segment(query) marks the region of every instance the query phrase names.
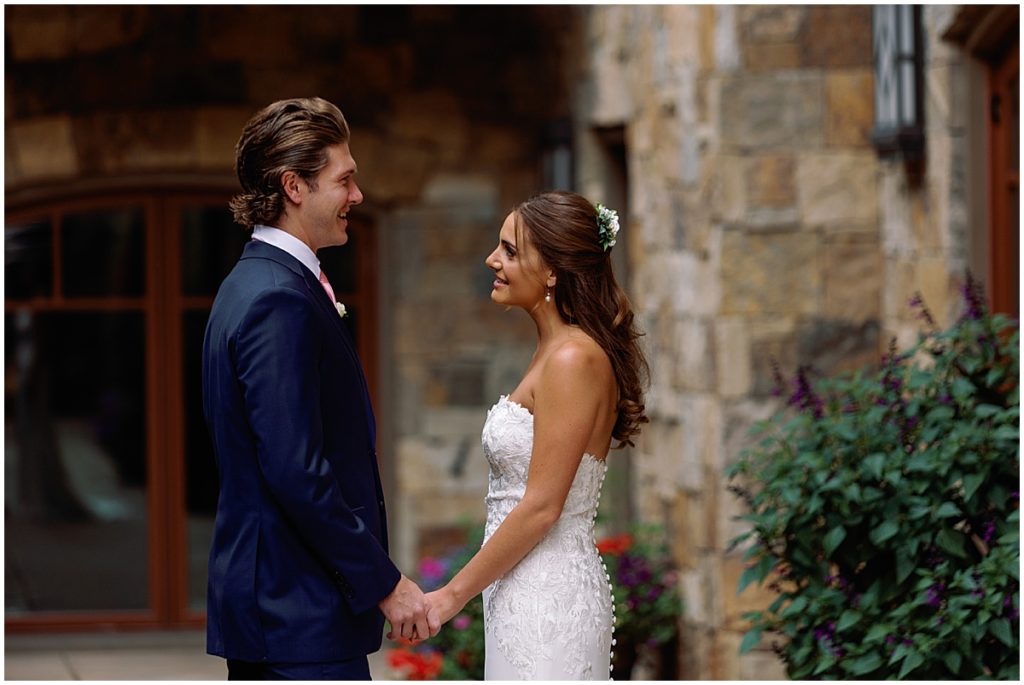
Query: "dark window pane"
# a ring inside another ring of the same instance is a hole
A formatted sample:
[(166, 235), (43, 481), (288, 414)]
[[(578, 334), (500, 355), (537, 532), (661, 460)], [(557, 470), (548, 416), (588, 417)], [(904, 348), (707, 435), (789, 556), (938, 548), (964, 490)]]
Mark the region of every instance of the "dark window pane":
[(8, 616), (49, 611), (141, 610), (148, 605), (145, 386), (145, 316), (141, 313), (32, 313), (25, 311), (5, 314), (6, 437), (5, 442), (5, 607)]
[(145, 247), (144, 214), (142, 207), (105, 210), (65, 215), (61, 223), (61, 254), (64, 295), (68, 297), (86, 297), (109, 296), (137, 297), (145, 295)]
[(52, 296), (53, 263), (52, 248), (52, 232), (48, 220), (16, 224), (8, 223), (5, 227), (5, 291), (7, 299), (27, 299), (38, 296)]
[(206, 605), (207, 563), (209, 555), (218, 491), (218, 476), (211, 439), (204, 419), (201, 380), (201, 356), (205, 328), (209, 315), (209, 310), (185, 312), (183, 322), (184, 413), (185, 419), (186, 506), (188, 518), (188, 531), (189, 609), (204, 610)]
[(235, 224), (227, 207), (207, 206), (184, 207), (182, 214), (182, 274), (183, 294), (187, 296), (214, 296), (222, 281), (234, 266), (251, 234)]

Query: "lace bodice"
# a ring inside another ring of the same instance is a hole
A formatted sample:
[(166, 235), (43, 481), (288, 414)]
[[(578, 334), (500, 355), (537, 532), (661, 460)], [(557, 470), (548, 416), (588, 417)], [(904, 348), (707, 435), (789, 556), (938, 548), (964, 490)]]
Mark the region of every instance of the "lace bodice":
[[(486, 540), (522, 498), (525, 492), (533, 442), (533, 416), (526, 408), (503, 395), (488, 413), (484, 427), (482, 440), (484, 453), (490, 468), (489, 485), (487, 497), (487, 525), (485, 531)], [(606, 463), (585, 453), (567, 497), (560, 520), (556, 526), (560, 532), (581, 534), (588, 539), (592, 538), (592, 523), (597, 511), (602, 484), (606, 471)]]
[[(585, 453), (581, 461), (558, 521), (538, 544), (514, 567), (485, 591), (485, 604), (488, 678), (517, 679), (602, 679), (607, 677), (613, 619), (609, 579), (594, 545), (594, 524), (603, 480), (607, 469), (605, 462)], [(488, 413), (482, 436), (483, 450), (490, 467), (489, 486), (486, 499), (487, 517), (484, 542), (489, 539), (525, 494), (533, 443), (533, 416), (526, 408), (503, 396)]]

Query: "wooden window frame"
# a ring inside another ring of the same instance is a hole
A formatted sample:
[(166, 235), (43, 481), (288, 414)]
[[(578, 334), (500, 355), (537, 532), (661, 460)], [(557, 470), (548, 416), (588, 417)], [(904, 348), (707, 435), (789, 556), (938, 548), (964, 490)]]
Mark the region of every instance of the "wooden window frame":
[[(12, 634), (110, 629), (141, 630), (204, 627), (206, 612), (189, 609), (188, 546), (185, 449), (183, 316), (186, 311), (210, 309), (214, 297), (182, 295), (181, 216), (186, 206), (226, 206), (230, 192), (174, 188), (113, 192), (48, 201), (35, 198), (31, 203), (6, 209), (6, 224), (48, 219), (53, 235), (53, 294), (21, 300), (5, 299), (5, 311), (141, 311), (145, 317), (146, 448), (147, 554), (148, 608), (141, 610), (120, 610), (77, 612), (42, 612), (5, 618), (5, 629)], [(65, 214), (123, 207), (142, 207), (145, 220), (145, 254), (147, 262), (145, 293), (140, 297), (111, 297), (65, 298), (61, 292), (60, 220)], [(376, 335), (378, 328), (377, 277), (377, 237), (370, 217), (359, 235), (359, 249), (355, 256), (357, 292), (338, 292), (338, 298), (356, 308), (360, 315), (360, 333), (357, 342), (372, 399), (376, 400), (378, 384)]]

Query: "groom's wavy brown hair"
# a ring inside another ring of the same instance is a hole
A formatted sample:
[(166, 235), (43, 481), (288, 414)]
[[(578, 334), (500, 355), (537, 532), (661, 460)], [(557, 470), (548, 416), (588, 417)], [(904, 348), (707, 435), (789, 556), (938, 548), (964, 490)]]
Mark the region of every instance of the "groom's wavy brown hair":
[(641, 424), (646, 423), (643, 389), (649, 379), (649, 368), (638, 341), (642, 334), (635, 325), (631, 303), (614, 278), (610, 254), (600, 245), (596, 207), (577, 193), (555, 191), (541, 194), (522, 203), (513, 209), (517, 235), (525, 227), (531, 245), (539, 252), (544, 263), (555, 272), (556, 282), (553, 293), (557, 310), (564, 322), (578, 326), (598, 343), (610, 358), (619, 391), (618, 416), (611, 436), (620, 441), (619, 448), (633, 444), (631, 438), (639, 434)]
[(275, 102), (256, 113), (246, 124), (237, 143), (235, 170), (243, 191), (230, 200), (229, 206), (237, 223), (248, 228), (261, 224), (273, 224), (285, 209), (285, 197), (280, 178), (287, 171), (295, 172), (316, 190), (315, 177), (328, 163), (327, 147), (348, 142), (350, 134), (348, 124), (337, 106), (319, 97), (288, 99)]

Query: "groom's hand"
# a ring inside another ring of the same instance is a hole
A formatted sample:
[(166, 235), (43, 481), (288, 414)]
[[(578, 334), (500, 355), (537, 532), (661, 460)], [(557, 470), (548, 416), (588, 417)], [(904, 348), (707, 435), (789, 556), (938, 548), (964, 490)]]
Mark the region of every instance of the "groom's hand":
[(402, 575), (394, 590), (379, 603), (379, 607), (391, 625), (391, 629), (387, 635), (388, 639), (395, 639), (396, 635), (411, 640), (422, 640), (437, 635), (441, 624), (434, 615), (429, 614), (430, 606), (424, 594), (414, 582)]

